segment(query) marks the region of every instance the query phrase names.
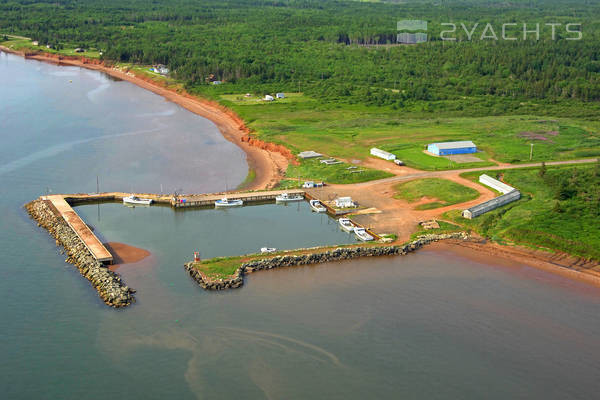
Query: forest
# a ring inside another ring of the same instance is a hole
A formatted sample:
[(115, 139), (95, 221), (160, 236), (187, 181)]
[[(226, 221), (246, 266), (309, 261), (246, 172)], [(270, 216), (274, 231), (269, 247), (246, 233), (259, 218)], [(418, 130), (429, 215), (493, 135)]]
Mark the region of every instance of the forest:
[[(26, 36), (45, 44), (99, 49), (104, 60), (148, 64), (166, 64), (174, 77), (184, 83), (190, 91), (212, 96), (228, 93), (267, 93), (277, 91), (301, 92), (325, 102), (401, 107), (415, 101), (431, 102), (477, 98), (533, 99), (550, 103), (593, 102), (600, 100), (600, 53), (598, 48), (600, 3), (589, 0), (539, 0), (503, 2), (480, 0), (454, 1), (364, 2), (321, 0), (49, 0), (0, 0), (0, 33)], [(406, 45), (396, 43), (398, 31), (397, 22), (406, 18), (428, 21), (428, 42)], [(442, 40), (441, 31), (449, 29), (445, 23), (457, 25), (453, 41)], [(522, 23), (530, 30), (540, 23), (539, 41), (533, 33), (523, 40)], [(502, 24), (509, 24), (513, 40), (502, 40)], [(567, 24), (576, 24), (571, 30), (581, 31), (581, 40), (571, 40), (574, 34), (566, 30)], [(548, 24), (557, 24), (554, 38)], [(210, 85), (213, 80), (223, 81), (223, 85)], [(488, 38), (493, 33), (498, 39)]]

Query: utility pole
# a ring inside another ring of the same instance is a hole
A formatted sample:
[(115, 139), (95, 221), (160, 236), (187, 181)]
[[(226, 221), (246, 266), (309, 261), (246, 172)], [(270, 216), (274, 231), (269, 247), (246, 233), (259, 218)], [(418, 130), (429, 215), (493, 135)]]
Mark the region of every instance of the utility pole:
[(533, 143), (530, 143), (530, 161), (532, 160), (533, 150)]
[(97, 192), (95, 193), (99, 194), (99, 177), (97, 174)]

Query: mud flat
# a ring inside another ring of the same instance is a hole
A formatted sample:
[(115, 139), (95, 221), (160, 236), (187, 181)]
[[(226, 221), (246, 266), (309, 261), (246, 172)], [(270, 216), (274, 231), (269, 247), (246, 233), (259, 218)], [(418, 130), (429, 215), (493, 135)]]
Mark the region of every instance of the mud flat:
[(57, 246), (62, 246), (67, 256), (65, 261), (76, 266), (80, 272), (94, 287), (105, 304), (115, 308), (125, 307), (135, 302), (134, 290), (125, 285), (122, 281), (120, 276), (95, 259), (80, 238), (54, 208), (49, 201), (41, 200), (36, 200), (24, 206), (32, 218), (37, 221), (39, 227), (43, 227), (55, 238)]
[(304, 254), (279, 255), (274, 257), (254, 260), (241, 264), (237, 269), (234, 274), (227, 278), (221, 279), (215, 279), (208, 276), (198, 269), (195, 261), (184, 264), (185, 269), (193, 280), (206, 290), (222, 290), (242, 287), (244, 280), (244, 275), (255, 271), (279, 268), (323, 263), (348, 260), (364, 257), (405, 255), (433, 242), (450, 239), (459, 240), (467, 240), (470, 236), (464, 232), (456, 232), (457, 233), (423, 235), (411, 242), (403, 245), (389, 246), (349, 247), (342, 247), (326, 250), (322, 249), (305, 252), (307, 249), (299, 249), (294, 252), (303, 252)]

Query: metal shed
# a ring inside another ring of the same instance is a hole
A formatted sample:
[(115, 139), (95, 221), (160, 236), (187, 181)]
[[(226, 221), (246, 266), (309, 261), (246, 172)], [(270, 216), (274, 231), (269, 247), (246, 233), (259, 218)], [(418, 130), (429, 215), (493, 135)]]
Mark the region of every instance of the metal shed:
[(462, 214), (463, 218), (471, 219), (488, 212), (507, 204), (520, 199), (520, 193), (517, 189), (485, 202), (481, 203), (463, 211)]

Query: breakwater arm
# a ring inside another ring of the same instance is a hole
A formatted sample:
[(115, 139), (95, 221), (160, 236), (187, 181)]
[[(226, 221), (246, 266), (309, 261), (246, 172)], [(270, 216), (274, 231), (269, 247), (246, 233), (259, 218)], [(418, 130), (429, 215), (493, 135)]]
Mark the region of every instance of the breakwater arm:
[(134, 295), (135, 291), (124, 284), (118, 274), (110, 270), (94, 257), (87, 246), (60, 214), (50, 201), (38, 199), (24, 206), (32, 218), (37, 221), (38, 225), (48, 231), (56, 240), (57, 245), (63, 246), (68, 257), (65, 261), (75, 265), (83, 276), (95, 287), (104, 303), (114, 308), (126, 307), (135, 301)]
[(241, 287), (243, 283), (243, 278), (246, 273), (262, 270), (296, 266), (348, 260), (364, 257), (391, 256), (404, 255), (417, 250), (430, 243), (441, 240), (452, 239), (466, 240), (470, 236), (464, 232), (454, 232), (456, 233), (422, 235), (412, 242), (403, 245), (387, 246), (374, 246), (342, 247), (326, 250), (321, 249), (316, 251), (302, 254), (296, 254), (282, 255), (269, 258), (254, 260), (241, 264), (229, 278), (212, 278), (202, 272), (198, 267), (198, 263), (194, 262), (185, 263), (184, 267), (190, 276), (203, 288), (207, 290), (221, 290)]

